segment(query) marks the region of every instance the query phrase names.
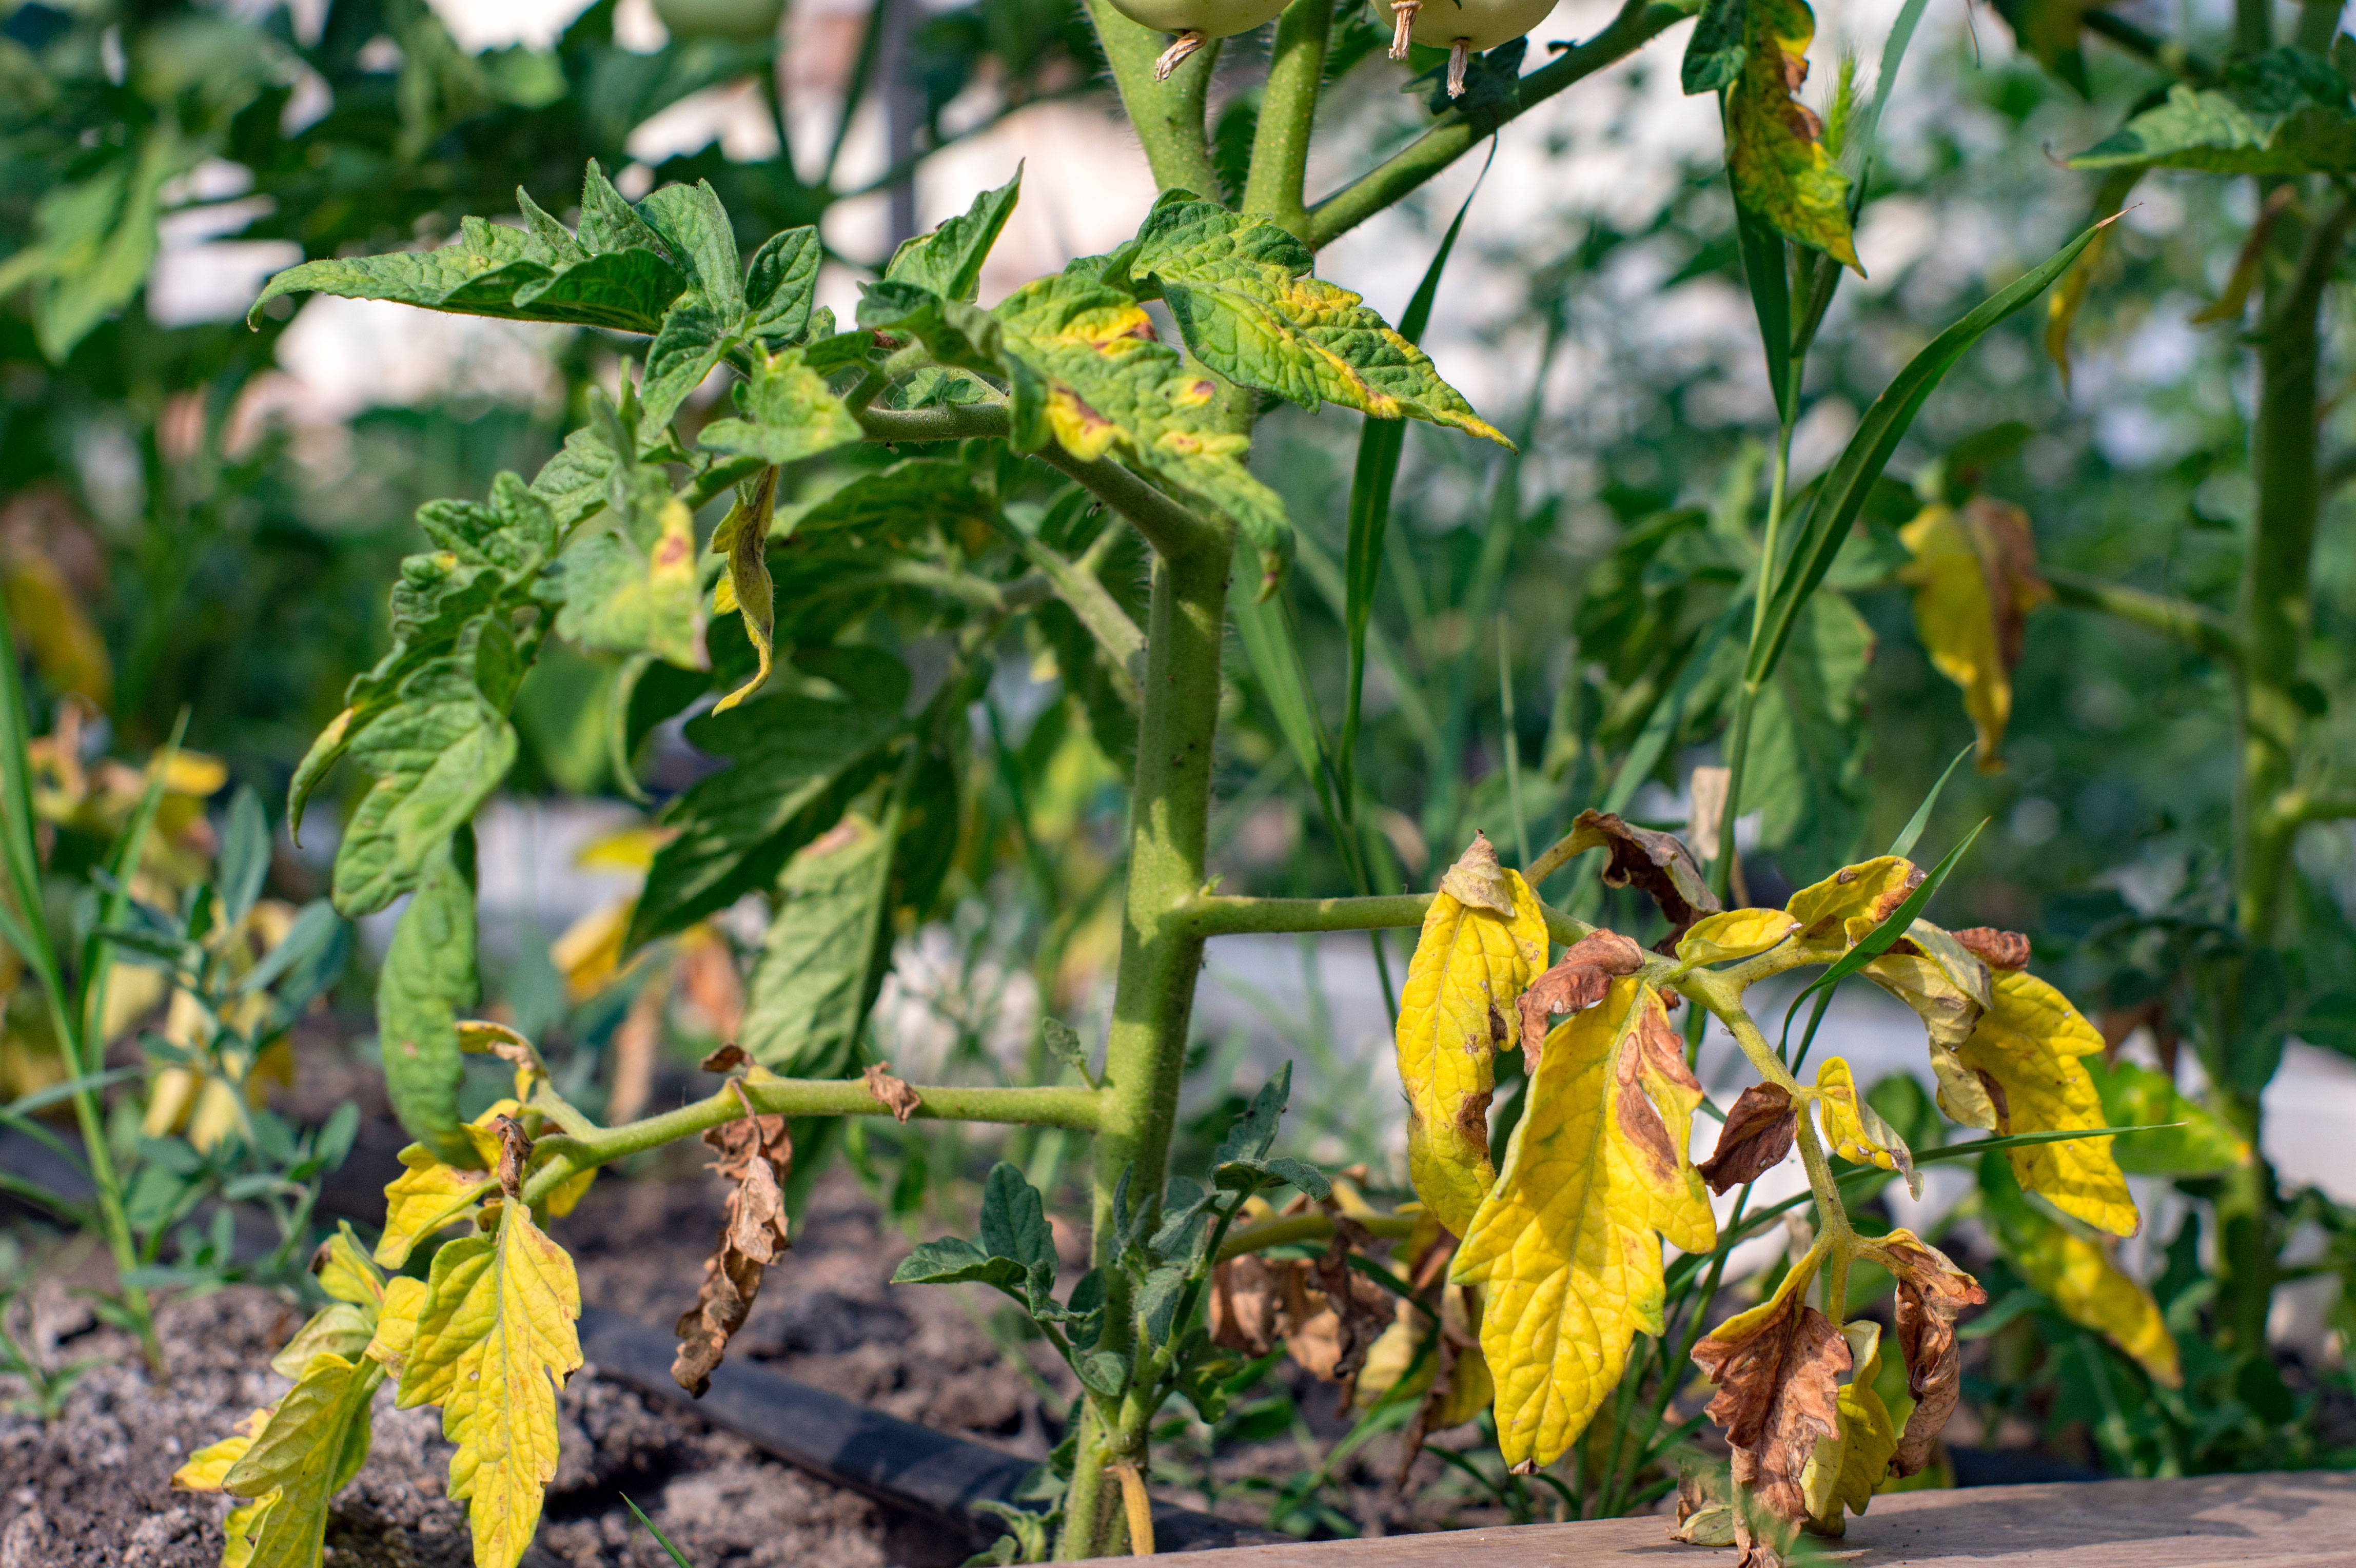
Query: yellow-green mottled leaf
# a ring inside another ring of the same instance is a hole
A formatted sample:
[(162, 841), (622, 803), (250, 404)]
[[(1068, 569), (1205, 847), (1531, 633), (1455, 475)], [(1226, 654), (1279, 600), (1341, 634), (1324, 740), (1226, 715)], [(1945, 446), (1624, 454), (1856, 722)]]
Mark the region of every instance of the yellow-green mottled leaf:
[(669, 494), (659, 484), (631, 486), (618, 529), (588, 535), (565, 553), (556, 570), (564, 602), (555, 623), (559, 635), (584, 647), (608, 652), (649, 652), (682, 668), (702, 671), (710, 666), (703, 636), (703, 608), (697, 567), (692, 514), (683, 499)]
[(1546, 967), (1547, 932), (1534, 894), (1516, 872), (1500, 866), (1487, 839), (1477, 835), (1429, 906), (1401, 995), (1395, 1036), (1398, 1069), (1408, 1104), (1408, 1166), (1411, 1182), (1429, 1210), (1453, 1234), (1464, 1234), (1495, 1179), (1489, 1142), (1488, 1111), (1494, 1088), (1494, 1052), (1519, 1046), (1518, 996)]
[[(1919, 918), (1911, 924), (1906, 939), (1865, 966), (1866, 977), (1910, 1006), (1922, 1020), (1937, 1087), (1938, 1103), (1946, 1114), (1962, 1124), (1987, 1129), (1997, 1126), (1997, 1112), (1982, 1080), (1964, 1064), (1959, 1053), (1994, 1002), (1992, 976), (1987, 965), (1942, 929)], [(1870, 930), (1873, 923), (1858, 916), (1847, 926), (1853, 941)]]
[(398, 1402), (403, 1409), (431, 1402), (442, 1406), (444, 1434), (457, 1446), (450, 1466), (450, 1496), (468, 1503), (477, 1568), (514, 1568), (537, 1530), (545, 1486), (555, 1475), (558, 1445), (556, 1391), (583, 1360), (575, 1325), (581, 1306), (577, 1277), (570, 1258), (535, 1226), (523, 1204), (504, 1201), (494, 1232), (462, 1238), (436, 1252), (412, 1348), (402, 1372)]
[(1805, 51), (1815, 33), (1815, 18), (1804, 0), (1747, 0), (1744, 61), (1741, 77), (1728, 95), (1726, 113), (1729, 164), (1737, 198), (1790, 239), (1823, 251), (1863, 275), (1853, 244), (1848, 209), (1849, 182), (1822, 145), (1822, 124), (1795, 96), (1808, 71)]
[(387, 1373), (397, 1380), (414, 1345), (418, 1320), (429, 1293), (426, 1282), (404, 1275), (390, 1280), (372, 1337), (363, 1354), (387, 1369)]
[(1364, 306), (1359, 295), (1312, 276), (1312, 252), (1287, 230), (1264, 217), (1240, 217), (1216, 204), (1174, 191), (1163, 195), (1141, 230), (1130, 273), (1161, 290), (1191, 352), (1231, 381), (1273, 392), (1312, 410), (1322, 399), (1386, 419), (1411, 417), (1458, 428), (1511, 448), (1511, 443), (1439, 376), (1429, 357)]
[(348, 1222), (345, 1220), (320, 1249), (313, 1262), (313, 1272), (323, 1292), (335, 1301), (358, 1305), (372, 1312), (383, 1301), (385, 1283), (382, 1274), (359, 1246)]
[(1690, 928), (1676, 947), (1678, 959), (1684, 963), (1704, 965), (1740, 961), (1773, 949), (1801, 928), (1797, 920), (1783, 910), (1740, 908), (1708, 916)]
[(351, 918), (375, 912), (417, 886), (430, 860), (503, 780), (514, 759), (519, 741), (504, 710), (513, 680), (494, 702), (480, 681), (484, 660), (511, 665), (515, 652), (512, 635), (502, 621), (486, 619), (448, 656), (432, 660), (402, 684), (393, 705), (351, 740), (349, 754), (375, 777), (346, 829), (332, 875), (336, 908)]
[(1844, 1058), (1834, 1057), (1820, 1065), (1815, 1078), (1825, 1132), (1836, 1153), (1846, 1160), (1901, 1174), (1913, 1196), (1920, 1198), (1922, 1183), (1904, 1139), (1858, 1093), (1849, 1067)]
[[(2023, 971), (2002, 971), (1994, 982), (1995, 1004), (1957, 1054), (1964, 1066), (1988, 1083), (1998, 1112), (1997, 1130), (2007, 1134), (2106, 1127), (2102, 1102), (2082, 1058), (2103, 1049), (2102, 1036), (2055, 988)], [(2106, 1137), (2087, 1137), (2008, 1149), (2005, 1155), (2020, 1185), (2091, 1225), (2116, 1235), (2134, 1235), (2140, 1219)]]
[(2356, 172), (2356, 111), (2348, 83), (2329, 61), (2299, 48), (2285, 46), (2229, 63), (2221, 87), (2199, 88), (2181, 82), (2169, 88), (2166, 101), (2132, 117), (2117, 133), (2069, 161), (2076, 168), (2170, 167), (2228, 174), (2288, 175)]
[(310, 1318), (270, 1360), (271, 1369), (284, 1376), (298, 1378), (315, 1355), (329, 1354), (350, 1359), (358, 1358), (374, 1337), (374, 1311), (346, 1301), (334, 1301)]
[(457, 1168), (439, 1162), (423, 1145), (412, 1144), (399, 1152), (404, 1173), (385, 1187), (388, 1208), (383, 1232), (374, 1251), (375, 1262), (391, 1270), (403, 1266), (419, 1240), (464, 1217), (485, 1198), (495, 1196), (498, 1190), (484, 1171)]
[[(2067, 1318), (2110, 1339), (2157, 1380), (2170, 1387), (2181, 1386), (2179, 1349), (2149, 1290), (2117, 1267), (2108, 1243), (2081, 1235), (2024, 1197), (2009, 1167), (1990, 1155), (1983, 1155), (1979, 1174), (1984, 1208), (1993, 1220), (2006, 1259), (2033, 1288)], [(2065, 1149), (2072, 1144), (2047, 1145)]]
[(1495, 1423), (1505, 1462), (1549, 1465), (1575, 1442), (1621, 1377), (1634, 1334), (1663, 1332), (1664, 1290), (1660, 1237), (1687, 1251), (1707, 1251), (1715, 1242), (1715, 1223), (1699, 1177), (1687, 1158), (1691, 1115), (1701, 1096), (1657, 991), (1633, 977), (1614, 980), (1601, 1004), (1571, 1016), (1549, 1034), (1496, 1184), (1476, 1215), (1451, 1267), (1453, 1280), (1485, 1286), (1481, 1345), (1496, 1386)]
[(702, 427), (695, 439), (701, 449), (730, 456), (755, 456), (775, 466), (796, 462), (862, 439), (862, 427), (822, 375), (809, 367), (802, 350), (793, 349), (766, 360), (751, 379), (737, 385), (734, 394), (738, 415), (712, 420)]
[(198, 1491), (220, 1491), (231, 1467), (244, 1456), (269, 1421), (273, 1410), (266, 1407), (254, 1410), (238, 1423), (231, 1435), (196, 1450), (169, 1479), (173, 1489)]
[(378, 1365), (323, 1353), (314, 1357), (248, 1448), (222, 1477), (222, 1489), (261, 1506), (232, 1539), (251, 1541), (250, 1568), (316, 1568), (321, 1557), (329, 1504), (364, 1462), (369, 1439), (369, 1405), (384, 1374)]
[(1860, 917), (1876, 925), (1891, 915), (1923, 877), (1923, 873), (1904, 857), (1887, 855), (1844, 868), (1832, 876), (1796, 892), (1787, 903), (1786, 911), (1799, 924), (1802, 940), (1812, 944), (1831, 941), (1846, 950), (1847, 921)]

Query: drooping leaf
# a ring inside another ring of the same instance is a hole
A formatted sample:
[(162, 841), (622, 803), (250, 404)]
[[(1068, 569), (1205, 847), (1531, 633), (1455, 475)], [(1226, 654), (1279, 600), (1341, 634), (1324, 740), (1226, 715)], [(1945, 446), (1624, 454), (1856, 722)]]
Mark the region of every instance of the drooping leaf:
[(1002, 187), (980, 193), (967, 212), (950, 217), (931, 232), (903, 241), (885, 267), (884, 278), (912, 284), (947, 300), (971, 303), (977, 296), (981, 268), (1018, 201), (1022, 170), (1020, 164), (1013, 178)]
[(1815, 33), (1815, 16), (1804, 0), (1744, 0), (1744, 57), (1740, 78), (1728, 95), (1726, 109), (1729, 164), (1738, 199), (1794, 241), (1819, 249), (1862, 274), (1849, 227), (1848, 181), (1822, 143), (1822, 122), (1794, 96), (1808, 74), (1805, 50)]
[(1540, 865), (1558, 865), (1593, 847), (1607, 847), (1610, 856), (1599, 875), (1608, 888), (1637, 886), (1652, 897), (1671, 927), (1671, 940), (1678, 940), (1703, 918), (1720, 912), (1719, 900), (1712, 894), (1690, 850), (1675, 834), (1633, 826), (1612, 812), (1586, 810), (1574, 820), (1571, 832), (1541, 859)]
[(2179, 82), (2169, 88), (2166, 101), (2130, 118), (2118, 132), (2069, 161), (2077, 168), (2169, 167), (2228, 174), (2283, 175), (2356, 173), (2356, 106), (2349, 84), (2327, 60), (2295, 47), (2285, 46), (2228, 62), (2221, 88), (2204, 89)]
[[(2049, 300), (2044, 344), (2048, 355), (2056, 367), (2065, 396), (2071, 392), (2072, 374), (2069, 346), (2072, 327), (2091, 290), (2106, 248), (2110, 229), (2101, 229), (2075, 260)], [(2102, 182), (2092, 206), (2097, 221), (2118, 214), (2144, 170), (2131, 166), (2112, 171)]]
[(431, 1403), (442, 1406), (444, 1435), (456, 1445), (450, 1463), (450, 1496), (467, 1503), (477, 1568), (515, 1568), (537, 1529), (545, 1487), (555, 1475), (558, 1444), (556, 1391), (584, 1363), (575, 1326), (581, 1306), (577, 1277), (569, 1256), (534, 1226), (525, 1204), (503, 1201), (495, 1230), (449, 1242), (435, 1254), (412, 1351), (402, 1370), (397, 1403), (403, 1409)]
[(465, 1075), (455, 1021), (473, 1010), (477, 996), (476, 907), (471, 840), (459, 843), (446, 838), (428, 858), (415, 894), (396, 922), (379, 976), (376, 1002), (379, 1039), (388, 1095), (403, 1126), (441, 1165), (471, 1167), (480, 1163), (459, 1128), (458, 1094)]
[(694, 1304), (679, 1318), (674, 1330), (680, 1344), (670, 1372), (677, 1384), (700, 1399), (757, 1296), (767, 1268), (780, 1260), (790, 1245), (785, 1191), (791, 1167), (792, 1145), (785, 1116), (774, 1113), (746, 1116), (704, 1132), (702, 1142), (721, 1155), (710, 1167), (730, 1183), (719, 1242), (708, 1259)]
[(2127, 1174), (2166, 1176), (2212, 1174), (2240, 1167), (2249, 1160), (2250, 1144), (2216, 1113), (2182, 1094), (2169, 1077), (2125, 1060), (2105, 1065), (2100, 1057), (2082, 1058), (2095, 1086), (2107, 1124), (2151, 1129), (2120, 1134), (2110, 1143), (2120, 1169)]
[[(2101, 1128), (2107, 1125), (2099, 1096), (2082, 1058), (2102, 1051), (2102, 1036), (2055, 988), (2022, 970), (1997, 970), (1994, 977), (1994, 1004), (1957, 1054), (1964, 1066), (1982, 1080), (1997, 1112), (1997, 1131), (2006, 1134)], [(2089, 1224), (2116, 1235), (2134, 1235), (2140, 1219), (2106, 1137), (2087, 1137), (2008, 1149), (2006, 1156), (2020, 1185)]]
[(1609, 929), (1595, 929), (1568, 949), (1561, 958), (1529, 983), (1517, 1003), (1518, 1034), (1527, 1069), (1534, 1070), (1541, 1057), (1544, 1040), (1555, 1015), (1580, 1012), (1605, 999), (1612, 980), (1638, 972), (1645, 961), (1644, 950), (1631, 940)]
[(1909, 1378), (1908, 1391), (1913, 1401), (1890, 1462), (1890, 1473), (1900, 1478), (1919, 1474), (1930, 1460), (1933, 1444), (1958, 1403), (1961, 1389), (1960, 1350), (1954, 1323), (1964, 1307), (1987, 1302), (1986, 1291), (1937, 1250), (1902, 1228), (1861, 1243), (1860, 1254), (1886, 1269), (1898, 1282), (1893, 1324)]
[(1934, 667), (1961, 689), (1979, 742), (1979, 768), (1984, 773), (2001, 770), (2000, 747), (2011, 708), (2011, 672), (2020, 659), (2027, 612), (2052, 596), (2037, 570), (2034, 541), (2027, 514), (2019, 507), (1976, 495), (1960, 511), (1941, 504), (1927, 508), (1899, 532), (1914, 559), (1898, 575), (1914, 588), (1915, 626)]
[(1752, 1181), (1783, 1161), (1791, 1152), (1796, 1137), (1796, 1117), (1790, 1091), (1777, 1084), (1762, 1083), (1746, 1086), (1729, 1110), (1711, 1156), (1696, 1168), (1713, 1191), (1721, 1194)]
[(714, 704), (713, 712), (727, 712), (755, 693), (768, 680), (774, 664), (775, 591), (767, 563), (770, 521), (777, 476), (773, 467), (738, 488), (737, 499), (712, 537), (711, 551), (723, 557), (727, 568), (714, 589), (713, 608), (715, 615), (736, 610), (758, 660), (754, 675)]
[(1912, 1152), (1901, 1135), (1889, 1125), (1858, 1091), (1847, 1062), (1836, 1056), (1819, 1065), (1815, 1082), (1826, 1140), (1840, 1158), (1901, 1174), (1915, 1198), (1921, 1196), (1922, 1181), (1913, 1165)]
[(253, 1568), (310, 1568), (320, 1561), (330, 1501), (364, 1463), (369, 1441), (369, 1403), (384, 1373), (376, 1363), (324, 1353), (314, 1356), (247, 1449), (222, 1477), (221, 1489), (252, 1502), (268, 1502), (243, 1528), (252, 1546), (244, 1561)]
[(1988, 967), (1948, 933), (1923, 920), (1912, 922), (1905, 939), (1864, 967), (1865, 977), (1910, 1006), (1923, 1021), (1942, 1110), (1965, 1125), (1991, 1129), (1997, 1127), (1997, 1111), (1985, 1087), (1958, 1054), (1995, 1001)]
[(2023, 1197), (2010, 1167), (1990, 1154), (1982, 1157), (1979, 1175), (1983, 1205), (1994, 1222), (2005, 1258), (2032, 1287), (2067, 1318), (2110, 1339), (2158, 1381), (2174, 1388), (2182, 1382), (2179, 1353), (2158, 1305), (2146, 1287), (2119, 1268), (2104, 1242), (2080, 1235)]
[(1408, 1101), (1408, 1176), (1427, 1208), (1453, 1233), (1463, 1234), (1494, 1181), (1487, 1124), (1496, 1048), (1515, 1048), (1522, 1039), (1517, 997), (1546, 965), (1547, 932), (1535, 897), (1516, 871), (1502, 867), (1485, 835), (1478, 835), (1446, 875), (1426, 914), (1400, 999), (1395, 1038), (1399, 1075)]
[(1549, 1035), (1496, 1184), (1483, 1201), (1451, 1265), (1452, 1281), (1485, 1285), (1481, 1346), (1496, 1385), (1496, 1430), (1505, 1461), (1548, 1466), (1574, 1442), (1619, 1380), (1634, 1334), (1663, 1332), (1664, 1279), (1655, 1232), (1687, 1251), (1705, 1251), (1715, 1243), (1715, 1225), (1699, 1178), (1687, 1158), (1691, 1116), (1701, 1097), (1657, 991), (1635, 978), (1616, 981), (1602, 1004), (1572, 1016)]
[(1164, 297), (1191, 352), (1228, 380), (1278, 394), (1311, 410), (1323, 399), (1384, 419), (1413, 417), (1466, 431), (1510, 448), (1511, 444), (1439, 377), (1428, 356), (1363, 305), (1358, 295), (1312, 276), (1312, 254), (1291, 232), (1265, 218), (1240, 217), (1215, 204), (1176, 191), (1164, 193), (1141, 228), (1129, 272)]
[[(1754, 1505), (1772, 1519), (1794, 1526), (1811, 1513), (1804, 1478), (1817, 1458), (1820, 1444), (1840, 1440), (1840, 1380), (1855, 1370), (1850, 1345), (1836, 1324), (1804, 1300), (1822, 1262), (1821, 1245), (1793, 1266), (1770, 1299), (1721, 1323), (1696, 1345), (1692, 1359), (1719, 1389), (1707, 1409), (1732, 1448), (1732, 1480)], [(1736, 1509), (1737, 1539), (1744, 1545), (1758, 1522)]]
[(839, 1077), (852, 1068), (857, 1038), (888, 960), (889, 922), (886, 918), (894, 844), (893, 833), (853, 812), (793, 856), (777, 884), (774, 916), (752, 971), (739, 1040), (753, 1059), (788, 1077)]
[(1840, 1380), (1837, 1405), (1838, 1432), (1834, 1437), (1819, 1440), (1802, 1475), (1802, 1488), (1811, 1526), (1819, 1533), (1837, 1536), (1843, 1532), (1843, 1513), (1865, 1514), (1897, 1448), (1899, 1440), (1888, 1408), (1873, 1387), (1880, 1370), (1880, 1326), (1867, 1319), (1846, 1325), (1842, 1331), (1850, 1353), (1851, 1369)]

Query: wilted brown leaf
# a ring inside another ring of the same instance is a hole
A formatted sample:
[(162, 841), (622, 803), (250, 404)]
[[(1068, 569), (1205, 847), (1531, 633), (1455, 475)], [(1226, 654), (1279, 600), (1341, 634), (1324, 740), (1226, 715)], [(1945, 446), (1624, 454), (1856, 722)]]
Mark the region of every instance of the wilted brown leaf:
[(1210, 1327), (1215, 1344), (1255, 1358), (1266, 1354), (1285, 1335), (1285, 1271), (1306, 1266), (1296, 1262), (1272, 1264), (1256, 1253), (1245, 1253), (1215, 1266), (1209, 1306)]
[(871, 1095), (889, 1111), (904, 1125), (923, 1104), (919, 1096), (910, 1085), (891, 1074), (888, 1063), (869, 1065), (864, 1070), (864, 1078)]
[(1959, 1348), (1954, 1329), (1956, 1316), (1964, 1307), (1987, 1302), (1986, 1290), (1936, 1249), (1901, 1229), (1866, 1244), (1863, 1251), (1898, 1278), (1894, 1322), (1915, 1405), (1900, 1437), (1890, 1472), (1901, 1478), (1920, 1472), (1929, 1461), (1933, 1442), (1952, 1414), (1960, 1394)]
[(671, 1372), (678, 1384), (700, 1397), (758, 1294), (766, 1269), (790, 1247), (783, 1185), (790, 1170), (791, 1144), (783, 1115), (755, 1115), (746, 1099), (744, 1116), (705, 1133), (702, 1140), (721, 1155), (710, 1167), (736, 1185), (727, 1197), (720, 1243), (705, 1263), (705, 1275), (695, 1304), (678, 1321), (675, 1331), (681, 1344)]
[(1380, 1284), (1347, 1266), (1354, 1241), (1366, 1239), (1364, 1230), (1342, 1219), (1328, 1250), (1312, 1264), (1302, 1264), (1287, 1280), (1286, 1311), (1292, 1326), (1287, 1337), (1287, 1349), (1294, 1362), (1322, 1380), (1340, 1382), (1354, 1378), (1373, 1345), (1389, 1325), (1395, 1312), (1394, 1297)]
[(1700, 1546), (1727, 1548), (1736, 1543), (1732, 1486), (1728, 1466), (1688, 1460), (1680, 1470), (1676, 1504), (1676, 1525), (1670, 1534), (1673, 1540)]
[(1762, 1083), (1745, 1088), (1730, 1108), (1711, 1157), (1695, 1166), (1714, 1193), (1720, 1194), (1754, 1179), (1786, 1158), (1795, 1139), (1796, 1122), (1790, 1093), (1779, 1086)]
[(699, 1063), (700, 1070), (711, 1073), (724, 1073), (747, 1065), (751, 1059), (739, 1045), (732, 1041), (711, 1053)]
[(1995, 970), (2016, 970), (2025, 968), (2032, 956), (2029, 939), (2025, 934), (1982, 927), (1961, 929), (1950, 933), (1960, 945)]
[[(1817, 1272), (1817, 1253), (1793, 1269), (1771, 1300), (1724, 1322), (1696, 1347), (1692, 1357), (1719, 1391), (1707, 1409), (1733, 1448), (1732, 1477), (1770, 1514), (1794, 1524), (1807, 1515), (1802, 1477), (1819, 1440), (1837, 1435), (1839, 1379), (1851, 1369), (1851, 1350), (1837, 1325), (1801, 1299)], [(1752, 1560), (1752, 1542), (1745, 1540), (1746, 1561)]]
[(1587, 810), (1574, 821), (1571, 832), (1546, 859), (1576, 854), (1593, 847), (1607, 847), (1611, 855), (1601, 875), (1605, 886), (1616, 888), (1637, 886), (1654, 898), (1673, 929), (1659, 950), (1669, 951), (1677, 938), (1705, 915), (1720, 912), (1720, 902), (1709, 890), (1696, 860), (1686, 845), (1674, 834), (1633, 826), (1615, 814)]
[(1644, 964), (1644, 952), (1633, 940), (1607, 929), (1598, 929), (1572, 946), (1556, 964), (1540, 974), (1518, 1000), (1520, 1032), (1527, 1071), (1535, 1075), (1552, 1015), (1581, 1011), (1603, 1000), (1612, 978), (1635, 972)]
[(499, 1141), (500, 1151), (496, 1169), (497, 1179), (504, 1191), (510, 1198), (519, 1197), (526, 1165), (533, 1144), (520, 1122), (513, 1117), (501, 1113), (493, 1118), (490, 1128)]

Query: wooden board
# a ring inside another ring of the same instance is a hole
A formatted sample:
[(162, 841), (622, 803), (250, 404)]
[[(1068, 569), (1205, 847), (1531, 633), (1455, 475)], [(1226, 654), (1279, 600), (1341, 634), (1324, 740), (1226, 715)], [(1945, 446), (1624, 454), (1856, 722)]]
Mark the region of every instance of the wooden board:
[[(1867, 1517), (1851, 1520), (1845, 1539), (1811, 1542), (1847, 1568), (1884, 1568), (1934, 1563), (1945, 1568), (2356, 1568), (2356, 1473), (2311, 1472), (1991, 1487), (1891, 1495), (1877, 1499)], [(1668, 1520), (1654, 1518), (1443, 1532), (1367, 1541), (1249, 1547), (1187, 1556), (1191, 1563), (1218, 1557), (1217, 1568), (1733, 1568), (1734, 1551), (1687, 1547), (1668, 1540)]]

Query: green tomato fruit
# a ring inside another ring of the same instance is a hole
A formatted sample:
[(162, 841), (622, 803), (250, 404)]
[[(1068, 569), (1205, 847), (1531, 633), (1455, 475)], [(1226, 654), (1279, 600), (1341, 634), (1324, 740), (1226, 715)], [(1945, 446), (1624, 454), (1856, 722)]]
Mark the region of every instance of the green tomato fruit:
[(1157, 31), (1182, 36), (1193, 34), (1206, 41), (1249, 31), (1275, 18), (1284, 8), (1289, 0), (1111, 0), (1116, 9), (1130, 19)]
[(774, 38), (784, 15), (785, 0), (654, 0), (655, 13), (673, 39), (717, 38), (755, 40)]
[(1546, 20), (1555, 7), (1556, 0), (1423, 0), (1404, 18), (1385, 0), (1374, 0), (1376, 16), (1392, 21), (1401, 37), (1395, 39), (1394, 58), (1403, 58), (1407, 39), (1430, 47), (1449, 48), (1461, 44), (1471, 52), (1483, 52), (1524, 36)]

